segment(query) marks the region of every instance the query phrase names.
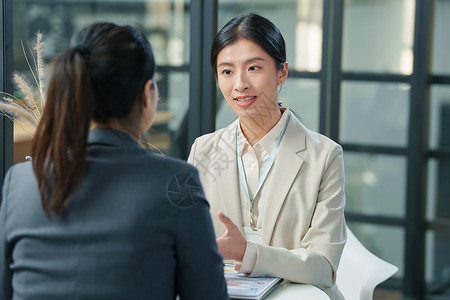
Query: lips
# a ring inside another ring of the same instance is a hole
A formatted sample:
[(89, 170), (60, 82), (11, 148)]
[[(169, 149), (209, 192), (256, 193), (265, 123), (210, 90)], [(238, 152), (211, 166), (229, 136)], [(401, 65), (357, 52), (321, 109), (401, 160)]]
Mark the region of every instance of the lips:
[(235, 100), (237, 105), (241, 107), (245, 107), (250, 105), (255, 101), (256, 97), (257, 96), (253, 96), (249, 97), (238, 97), (233, 99)]

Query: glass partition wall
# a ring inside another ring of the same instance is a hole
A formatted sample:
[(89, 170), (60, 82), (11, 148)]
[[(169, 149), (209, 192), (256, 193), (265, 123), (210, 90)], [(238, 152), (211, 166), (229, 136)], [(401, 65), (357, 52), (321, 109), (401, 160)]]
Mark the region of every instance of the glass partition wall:
[[(279, 94), (283, 103), (295, 111), (306, 126), (330, 137), (344, 147), (347, 203), (346, 218), (349, 226), (364, 245), (375, 254), (399, 267), (399, 272), (375, 289), (374, 299), (448, 299), (450, 295), (450, 183), (450, 58), (450, 0), (190, 0), (133, 0), (129, 1), (107, 0), (2, 0), (2, 16), (6, 30), (11, 29), (5, 16), (9, 4), (14, 6), (14, 70), (30, 75), (22, 48), (33, 47), (37, 30), (44, 33), (44, 53), (46, 62), (67, 46), (69, 36), (84, 25), (100, 20), (136, 24), (144, 29), (152, 43), (159, 66), (157, 78), (162, 97), (155, 126), (148, 134), (151, 143), (167, 155), (186, 159), (192, 140), (200, 134), (226, 126), (236, 117), (226, 104), (213, 79), (209, 64), (209, 51), (212, 29), (220, 28), (232, 17), (247, 12), (255, 12), (269, 18), (281, 29), (287, 44), (289, 77)], [(22, 160), (29, 152), (26, 147), (31, 133), (16, 127), (14, 148), (16, 161)], [(4, 142), (1, 154), (3, 163), (8, 160), (11, 138), (7, 120), (3, 119), (0, 134)], [(3, 50), (7, 49), (7, 41), (3, 41)]]

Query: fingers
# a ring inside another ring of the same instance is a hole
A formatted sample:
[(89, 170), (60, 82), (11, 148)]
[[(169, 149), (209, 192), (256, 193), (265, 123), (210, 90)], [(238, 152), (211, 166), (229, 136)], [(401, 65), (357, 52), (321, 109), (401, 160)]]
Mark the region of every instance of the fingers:
[(218, 212), (218, 217), (219, 219), (225, 226), (228, 231), (234, 230), (236, 227), (236, 226), (230, 218), (221, 211)]
[(238, 227), (234, 224), (232, 220), (221, 211), (219, 211), (218, 216), (219, 220), (225, 225), (226, 229), (225, 233), (221, 237), (216, 240), (218, 247), (219, 251), (225, 259), (231, 259), (239, 261), (242, 261), (245, 251), (247, 243), (246, 239), (243, 236)]
[(218, 217), (221, 222), (225, 224), (226, 222), (230, 220), (228, 216), (226, 216), (220, 209), (218, 212)]

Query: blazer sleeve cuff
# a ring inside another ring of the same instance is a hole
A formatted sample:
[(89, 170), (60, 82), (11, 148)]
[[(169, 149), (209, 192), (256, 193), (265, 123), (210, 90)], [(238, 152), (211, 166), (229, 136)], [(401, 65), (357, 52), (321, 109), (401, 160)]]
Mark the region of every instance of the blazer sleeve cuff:
[(257, 259), (257, 244), (251, 241), (247, 241), (247, 244), (242, 263), (240, 270), (240, 272), (248, 274), (252, 273), (256, 263)]

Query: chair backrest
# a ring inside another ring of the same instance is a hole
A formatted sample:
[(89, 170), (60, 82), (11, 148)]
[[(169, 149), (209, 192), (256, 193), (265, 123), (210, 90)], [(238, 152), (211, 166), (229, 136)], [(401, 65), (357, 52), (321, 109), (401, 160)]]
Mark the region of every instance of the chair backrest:
[(345, 246), (343, 252), (337, 272), (337, 285), (346, 300), (372, 300), (373, 292), (376, 286), (390, 277), (398, 271), (397, 267), (379, 258), (373, 254), (363, 246), (347, 226), (347, 241)]

